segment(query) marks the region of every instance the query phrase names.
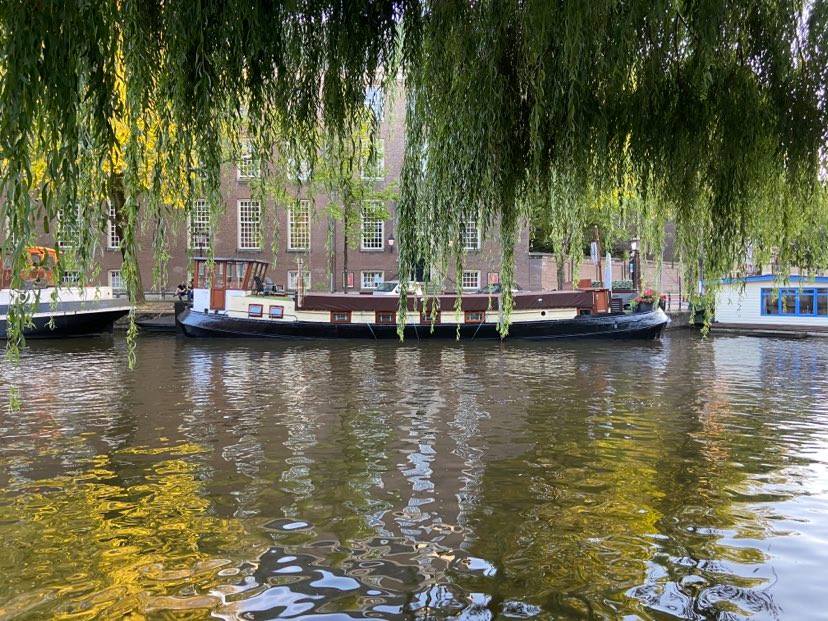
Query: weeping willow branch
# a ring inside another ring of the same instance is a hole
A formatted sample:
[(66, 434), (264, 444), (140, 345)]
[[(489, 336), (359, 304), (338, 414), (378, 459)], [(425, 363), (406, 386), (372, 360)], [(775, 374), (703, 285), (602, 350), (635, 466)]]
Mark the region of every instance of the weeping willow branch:
[[(655, 232), (668, 217), (677, 223), (677, 243), (691, 277), (702, 261), (706, 279), (735, 270), (749, 251), (812, 271), (828, 265), (824, 240), (828, 217), (825, 186), (828, 128), (828, 0), (686, 2), (547, 0), (362, 0), (346, 3), (322, 0), (289, 3), (240, 0), (122, 0), (30, 2), (8, 0), (0, 4), (0, 189), (9, 234), (2, 251), (19, 274), (26, 246), (42, 228), (54, 230), (59, 211), (72, 201), (89, 201), (88, 214), (97, 212), (109, 160), (124, 175), (125, 256), (135, 257), (135, 226), (145, 208), (153, 216), (159, 206), (186, 209), (196, 184), (215, 215), (221, 208), (220, 173), (227, 138), (236, 157), (241, 134), (248, 134), (263, 164), (285, 141), (313, 163), (322, 147), (343, 148), (362, 124), (366, 89), (405, 82), (407, 135), (399, 210), (401, 272), (406, 274), (419, 265), (453, 265), (462, 258), (458, 238), (464, 219), (476, 213), (485, 231), (498, 229), (503, 243), (504, 308), (509, 309), (515, 231), (532, 210), (567, 223), (570, 231), (583, 230), (590, 216), (583, 204), (624, 187), (643, 199), (640, 229)], [(87, 263), (95, 236), (89, 234), (76, 253)], [(21, 322), (13, 322), (10, 343), (19, 343)], [(118, 137), (119, 123), (128, 127), (127, 136)], [(662, 242), (653, 232), (652, 249)]]

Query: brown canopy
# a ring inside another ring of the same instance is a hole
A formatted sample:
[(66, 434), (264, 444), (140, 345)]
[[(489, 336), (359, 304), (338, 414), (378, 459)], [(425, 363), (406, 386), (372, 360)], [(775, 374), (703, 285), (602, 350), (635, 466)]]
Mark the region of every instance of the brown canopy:
[[(588, 309), (594, 312), (600, 312), (608, 307), (606, 300), (607, 294), (605, 290), (589, 290), (546, 292), (519, 292), (514, 295), (514, 310), (565, 308)], [(300, 309), (307, 310), (344, 311), (397, 311), (399, 300), (396, 295), (371, 295), (334, 293), (330, 294), (313, 293), (305, 295)], [(461, 296), (462, 309), (473, 311), (499, 309), (499, 299), (497, 295), (475, 294)], [(455, 308), (456, 295), (439, 295), (439, 307), (445, 312)], [(413, 312), (423, 307), (419, 299), (408, 297), (408, 309)]]

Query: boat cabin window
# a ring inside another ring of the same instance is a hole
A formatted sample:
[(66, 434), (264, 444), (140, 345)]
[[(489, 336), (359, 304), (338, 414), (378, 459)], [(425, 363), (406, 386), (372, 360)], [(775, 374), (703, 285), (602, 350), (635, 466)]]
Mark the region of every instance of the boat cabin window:
[(280, 319), (284, 317), (284, 307), (280, 305), (271, 305), (269, 308), (269, 317), (272, 319)]
[(761, 293), (761, 315), (814, 316), (828, 316), (828, 288), (799, 288), (778, 289), (762, 288)]
[(207, 288), (206, 267), (206, 261), (196, 261), (196, 267), (194, 279), (194, 288)]
[(194, 283), (194, 288), (217, 288), (221, 289), (225, 288), (225, 277), (226, 263), (222, 261), (215, 261), (212, 270), (208, 269), (208, 265), (206, 260), (198, 260), (196, 263), (196, 269)]
[(248, 317), (255, 318), (259, 318), (263, 316), (263, 304), (248, 304)]
[(817, 289), (817, 315), (822, 316), (828, 316), (828, 289)]
[(227, 265), (227, 289), (241, 290), (244, 288), (244, 284), (247, 268), (247, 261), (240, 261), (234, 262), (230, 261)]
[(441, 315), (440, 311), (435, 312), (432, 322), (432, 315), (430, 311), (420, 311), (420, 323), (424, 325), (429, 325), (433, 323), (436, 325), (441, 323)]
[(331, 311), (330, 316), (330, 323), (351, 323), (351, 311)]
[(485, 320), (485, 311), (465, 311), (465, 323), (483, 323)]
[(375, 316), (375, 323), (379, 325), (396, 325), (396, 313), (387, 311), (376, 311)]

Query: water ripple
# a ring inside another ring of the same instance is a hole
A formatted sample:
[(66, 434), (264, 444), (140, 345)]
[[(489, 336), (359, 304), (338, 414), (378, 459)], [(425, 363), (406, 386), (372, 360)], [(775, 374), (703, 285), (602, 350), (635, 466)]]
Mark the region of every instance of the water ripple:
[(456, 344), (210, 342), (159, 338), (140, 340), (137, 369), (128, 371), (123, 341), (101, 339), (32, 344), (19, 366), (0, 366), (0, 400), (15, 385), (24, 399), (21, 412), (0, 412), (0, 531), (6, 554), (0, 556), (0, 619), (166, 617), (237, 619), (327, 619), (400, 618), (488, 620), (498, 618), (782, 619), (828, 618), (820, 603), (828, 559), (828, 342), (719, 337), (703, 340), (677, 332), (660, 343)]

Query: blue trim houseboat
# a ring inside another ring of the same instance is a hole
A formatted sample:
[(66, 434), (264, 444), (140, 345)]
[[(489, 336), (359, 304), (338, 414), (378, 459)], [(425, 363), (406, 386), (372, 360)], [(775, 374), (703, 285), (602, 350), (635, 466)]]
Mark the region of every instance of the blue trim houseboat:
[(768, 331), (812, 333), (823, 333), (828, 337), (828, 277), (822, 276), (809, 277), (793, 275), (786, 278), (778, 275), (766, 274), (722, 281), (716, 293), (714, 321), (714, 327), (718, 329), (740, 329), (748, 331)]

